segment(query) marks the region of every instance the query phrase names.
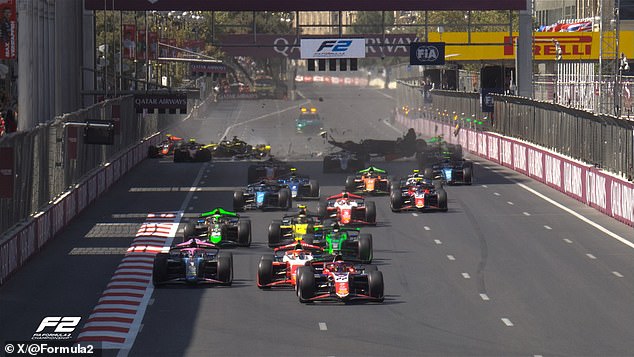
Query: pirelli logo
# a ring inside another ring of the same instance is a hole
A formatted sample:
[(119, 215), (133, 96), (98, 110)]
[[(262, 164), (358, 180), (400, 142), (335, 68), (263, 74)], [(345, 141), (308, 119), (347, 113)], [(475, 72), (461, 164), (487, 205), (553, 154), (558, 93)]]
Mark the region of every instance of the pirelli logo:
[[(592, 35), (586, 35), (582, 34), (571, 36), (562, 36), (555, 33), (537, 37), (534, 38), (533, 53), (534, 56), (551, 56), (555, 60), (556, 50), (556, 46), (555, 41), (559, 43), (561, 50), (561, 54), (564, 60), (568, 57), (568, 59), (577, 59), (581, 57), (585, 58), (592, 55), (592, 47), (593, 39)], [(504, 56), (514, 56), (514, 45), (517, 40), (517, 36), (505, 36), (504, 41)]]

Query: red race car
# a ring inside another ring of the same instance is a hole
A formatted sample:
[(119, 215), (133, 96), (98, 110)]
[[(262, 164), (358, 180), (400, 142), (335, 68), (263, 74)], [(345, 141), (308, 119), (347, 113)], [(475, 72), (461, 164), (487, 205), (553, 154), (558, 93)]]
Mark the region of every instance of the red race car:
[(366, 202), (364, 197), (343, 191), (342, 193), (328, 197), (325, 201), (319, 201), (318, 214), (324, 218), (334, 218), (342, 225), (352, 225), (359, 224), (376, 225), (376, 210), (375, 203), (371, 201)]
[(172, 155), (174, 152), (175, 147), (180, 146), (183, 142), (183, 138), (178, 137), (170, 134), (166, 134), (166, 139), (161, 142), (158, 146), (151, 145), (148, 149), (148, 158), (157, 158), (165, 156)]
[(323, 248), (303, 242), (299, 242), (275, 248), (273, 257), (267, 257), (263, 256), (258, 264), (257, 283), (258, 288), (263, 289), (267, 289), (273, 287), (293, 287), (296, 283), (296, 271), (298, 267), (305, 266), (317, 256), (323, 255)]

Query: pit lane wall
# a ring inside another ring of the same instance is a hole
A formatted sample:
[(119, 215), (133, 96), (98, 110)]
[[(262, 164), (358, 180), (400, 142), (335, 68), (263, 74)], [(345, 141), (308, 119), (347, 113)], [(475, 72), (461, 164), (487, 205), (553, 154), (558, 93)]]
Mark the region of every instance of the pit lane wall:
[(149, 114), (152, 118), (151, 122), (155, 123), (149, 136), (136, 141), (108, 159), (106, 163), (90, 171), (51, 202), (28, 219), (16, 225), (0, 236), (0, 285), (4, 284), (7, 280), (49, 241), (55, 237), (66, 225), (106, 191), (126, 173), (147, 157), (148, 147), (160, 143), (163, 138), (161, 132), (180, 122), (205, 111), (211, 104), (211, 100), (200, 101), (191, 99), (188, 104), (188, 113), (186, 117), (167, 114)]
[(585, 164), (550, 151), (542, 147), (494, 133), (461, 128), (454, 136), (455, 127), (444, 123), (428, 119), (407, 117), (401, 113), (397, 113), (395, 121), (406, 128), (414, 128), (416, 132), (426, 136), (442, 135), (450, 143), (462, 145), (463, 149), (471, 153), (514, 170), (543, 183), (628, 225), (634, 226), (634, 183), (625, 180), (596, 168), (592, 165)]

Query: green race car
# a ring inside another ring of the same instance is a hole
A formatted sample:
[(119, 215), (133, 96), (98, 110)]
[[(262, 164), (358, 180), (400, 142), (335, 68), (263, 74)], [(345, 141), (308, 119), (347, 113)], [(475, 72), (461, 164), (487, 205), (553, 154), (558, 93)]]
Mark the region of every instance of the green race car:
[(310, 108), (302, 107), (301, 109), (300, 116), (296, 120), (296, 129), (298, 133), (307, 133), (311, 132), (315, 133), (323, 131), (323, 122), (318, 113), (316, 108)]
[(250, 246), (252, 238), (251, 233), (251, 221), (246, 219), (241, 219), (239, 215), (234, 212), (228, 211), (221, 208), (216, 208), (211, 211), (202, 213), (196, 221), (188, 223), (184, 232), (184, 238), (187, 239), (193, 237), (203, 237), (212, 244), (219, 246), (237, 246), (246, 247)]
[(325, 254), (341, 255), (346, 260), (357, 260), (364, 264), (370, 264), (373, 258), (373, 242), (371, 234), (361, 234), (359, 228), (344, 228), (335, 223), (331, 228), (322, 228), (322, 235), (316, 235), (313, 244), (323, 248)]

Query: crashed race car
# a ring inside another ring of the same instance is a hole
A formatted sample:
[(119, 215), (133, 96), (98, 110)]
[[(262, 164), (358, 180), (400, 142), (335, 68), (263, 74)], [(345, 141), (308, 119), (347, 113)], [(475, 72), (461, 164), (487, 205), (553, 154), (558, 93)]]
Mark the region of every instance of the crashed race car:
[(298, 267), (304, 266), (315, 258), (323, 256), (323, 249), (317, 246), (309, 244), (305, 242), (299, 242), (278, 247), (274, 249), (273, 257), (262, 256), (258, 265), (257, 277), (256, 283), (259, 289), (268, 289), (272, 287), (294, 287), (296, 284), (296, 271)]
[(291, 193), (288, 187), (280, 185), (277, 181), (269, 180), (264, 180), (249, 185), (244, 189), (235, 191), (233, 198), (233, 207), (236, 212), (247, 210), (260, 209), (264, 210), (271, 209), (277, 209), (288, 210), (292, 205), (292, 198)]
[(183, 143), (183, 138), (178, 137), (170, 134), (166, 134), (166, 139), (164, 140), (157, 146), (151, 145), (148, 148), (148, 158), (158, 158), (171, 155), (174, 153), (174, 149), (179, 146)]
[(452, 144), (444, 140), (442, 134), (431, 138), (426, 141), (427, 145), (425, 150), (417, 154), (418, 167), (422, 170), (429, 168), (441, 161), (445, 160), (458, 161), (463, 159), (463, 155), (462, 146), (459, 144)]
[(300, 206), (299, 213), (291, 215), (286, 215), (280, 220), (275, 220), (269, 225), (268, 232), (268, 245), (272, 248), (282, 245), (292, 244), (298, 242), (305, 242), (312, 245), (316, 235), (321, 236), (321, 230), (323, 226), (321, 219), (318, 215), (307, 213), (305, 206)]
[[(327, 142), (332, 145), (338, 147), (348, 152), (357, 154), (365, 162), (374, 157), (382, 157), (389, 161), (407, 157), (411, 157), (426, 150), (427, 146), (426, 140), (418, 139), (413, 128), (410, 128), (404, 136), (395, 140), (364, 139), (358, 143), (351, 141), (339, 142), (330, 137)], [(328, 134), (324, 132), (324, 137)]]
[(368, 168), (358, 171), (356, 176), (347, 176), (345, 184), (345, 190), (352, 193), (357, 194), (384, 195), (389, 194), (390, 185), (390, 181), (385, 170), (372, 166), (368, 167)]
[(207, 146), (211, 150), (213, 158), (218, 158), (247, 159), (261, 159), (266, 157), (270, 154), (271, 146), (263, 144), (258, 144), (254, 146), (243, 141), (234, 136), (232, 140), (223, 140), (218, 143), (213, 143)]
[(184, 143), (174, 148), (174, 162), (207, 162), (212, 160), (211, 150), (204, 145), (197, 143), (194, 139), (190, 139), (187, 143)]
[(371, 234), (361, 234), (359, 228), (342, 227), (336, 222), (330, 227), (324, 228), (317, 234), (313, 244), (322, 247), (325, 253), (335, 255), (340, 254), (346, 261), (359, 261), (365, 264), (371, 263), (373, 256), (373, 240)]
[(426, 178), (434, 180), (441, 180), (444, 184), (453, 185), (463, 184), (466, 185), (471, 185), (473, 177), (473, 163), (464, 159), (457, 160), (445, 159), (429, 167), (425, 168), (424, 174)]
[(190, 284), (207, 283), (231, 286), (233, 278), (233, 255), (230, 253), (219, 253), (219, 248), (212, 244), (195, 238), (192, 238), (180, 244), (173, 246), (168, 253), (158, 253), (154, 259), (152, 281), (154, 286), (158, 287), (165, 284), (182, 283)]
[(384, 286), (382, 273), (373, 265), (365, 265), (344, 261), (341, 256), (336, 256), (332, 261), (312, 260), (305, 266), (298, 267), (296, 274), (296, 292), (301, 303), (310, 303), (318, 301), (330, 301), (351, 302), (355, 301), (378, 302), (384, 302)]
[(338, 151), (340, 152), (331, 153), (324, 156), (323, 163), (323, 173), (349, 172), (355, 172), (362, 169), (365, 165), (366, 159), (360, 155), (346, 151)]
[(213, 244), (220, 247), (227, 246), (235, 246), (246, 247), (250, 246), (252, 238), (251, 231), (251, 221), (243, 218), (234, 212), (228, 211), (221, 208), (216, 208), (211, 211), (203, 213), (200, 216), (195, 222), (189, 222), (185, 228), (184, 237), (190, 237), (203, 238)]
[(323, 122), (321, 118), (317, 112), (317, 108), (311, 107), (310, 109), (305, 107), (300, 107), (300, 115), (295, 121), (297, 133), (317, 133), (323, 131)]
[(442, 184), (419, 176), (409, 178), (403, 182), (393, 186), (390, 195), (390, 204), (392, 212), (412, 211), (410, 210), (420, 211), (433, 210), (448, 211), (447, 200), (447, 192), (442, 188)]
[(311, 179), (307, 176), (297, 175), (297, 168), (290, 168), (290, 173), (286, 175), (283, 175), (277, 179), (278, 183), (286, 186), (290, 189), (292, 198), (295, 199), (310, 198), (315, 199), (319, 198), (320, 190), (319, 184), (317, 180)]
[(290, 175), (291, 171), (291, 166), (287, 163), (276, 159), (271, 157), (265, 161), (259, 163), (253, 164), (248, 167), (247, 182), (248, 184), (260, 181), (265, 179), (268, 180), (272, 180), (289, 175)]
[(371, 201), (366, 202), (364, 197), (343, 191), (342, 193), (328, 197), (325, 201), (320, 201), (318, 207), (318, 215), (323, 218), (334, 218), (340, 225), (360, 225), (358, 224), (372, 225), (376, 225), (376, 210), (375, 203)]

